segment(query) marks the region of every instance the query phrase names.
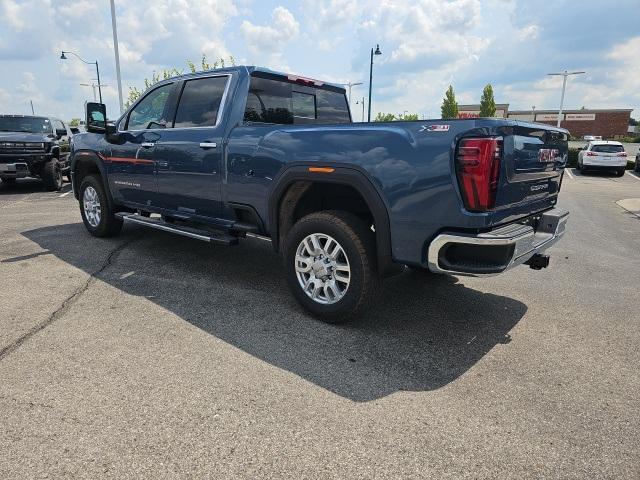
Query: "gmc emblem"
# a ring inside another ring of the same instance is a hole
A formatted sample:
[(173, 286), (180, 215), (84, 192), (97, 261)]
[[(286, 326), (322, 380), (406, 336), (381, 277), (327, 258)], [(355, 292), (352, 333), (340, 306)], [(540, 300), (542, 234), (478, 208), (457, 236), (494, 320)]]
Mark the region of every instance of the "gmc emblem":
[(559, 158), (560, 154), (558, 149), (540, 149), (538, 152), (538, 158), (539, 162), (544, 163), (551, 163), (556, 162)]

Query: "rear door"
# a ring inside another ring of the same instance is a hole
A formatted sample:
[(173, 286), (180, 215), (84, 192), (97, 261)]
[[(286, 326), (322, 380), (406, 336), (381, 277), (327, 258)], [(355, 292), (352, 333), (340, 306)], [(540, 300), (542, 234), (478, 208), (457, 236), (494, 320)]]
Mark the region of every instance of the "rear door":
[(168, 83), (160, 86), (146, 94), (120, 123), (120, 142), (109, 144), (111, 150), (105, 160), (108, 170), (108, 177), (111, 191), (117, 199), (146, 206), (158, 206), (156, 174), (156, 166), (153, 155), (157, 141), (161, 138), (161, 134), (167, 127), (168, 118), (172, 116), (172, 110), (174, 90), (174, 83)]
[(173, 126), (162, 131), (156, 143), (152, 158), (157, 162), (158, 172), (158, 189), (159, 199), (163, 208), (187, 214), (208, 217), (216, 217), (221, 211), (221, 163), (223, 148), (223, 107), (231, 76), (225, 74), (202, 77), (186, 80), (179, 85), (179, 96)]
[(515, 126), (512, 134), (504, 137), (503, 150), (503, 171), (496, 201), (496, 208), (508, 208), (518, 205), (536, 202), (545, 202), (550, 206), (554, 203), (559, 191), (562, 176), (568, 153), (568, 135), (560, 131), (542, 127), (538, 128), (527, 126)]

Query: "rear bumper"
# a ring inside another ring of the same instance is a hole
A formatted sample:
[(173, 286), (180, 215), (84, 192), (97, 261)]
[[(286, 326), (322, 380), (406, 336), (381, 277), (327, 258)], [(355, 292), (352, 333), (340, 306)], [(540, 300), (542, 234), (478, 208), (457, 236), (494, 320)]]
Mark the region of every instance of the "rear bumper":
[(591, 168), (613, 169), (622, 167), (626, 167), (627, 163), (627, 157), (620, 157), (620, 159), (603, 161), (597, 160), (587, 159), (583, 159), (583, 166)]
[(539, 254), (558, 241), (564, 233), (569, 212), (555, 208), (544, 213), (533, 222), (521, 223), (513, 223), (482, 234), (465, 234), (454, 232), (445, 232), (437, 236), (430, 244), (428, 250), (428, 267), (432, 272), (472, 276), (484, 276), (498, 274), (530, 260), (534, 255)]

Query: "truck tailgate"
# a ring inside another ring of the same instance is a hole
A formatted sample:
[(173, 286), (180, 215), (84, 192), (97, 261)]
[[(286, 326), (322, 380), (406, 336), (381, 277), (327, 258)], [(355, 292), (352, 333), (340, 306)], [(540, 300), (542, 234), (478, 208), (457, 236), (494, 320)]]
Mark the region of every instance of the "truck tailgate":
[(568, 135), (564, 132), (545, 125), (527, 124), (518, 124), (503, 140), (503, 154), (501, 169), (500, 182), (496, 199), (496, 211), (535, 203), (537, 211), (555, 205), (561, 182), (564, 167), (566, 163), (568, 151)]

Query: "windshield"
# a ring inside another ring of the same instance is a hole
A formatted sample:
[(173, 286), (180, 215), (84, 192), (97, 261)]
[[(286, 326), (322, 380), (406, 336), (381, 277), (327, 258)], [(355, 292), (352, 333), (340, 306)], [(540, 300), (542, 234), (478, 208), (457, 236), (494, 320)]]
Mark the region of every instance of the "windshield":
[(0, 131), (17, 132), (42, 133), (52, 133), (52, 127), (48, 118), (38, 117), (4, 117), (0, 116)]

